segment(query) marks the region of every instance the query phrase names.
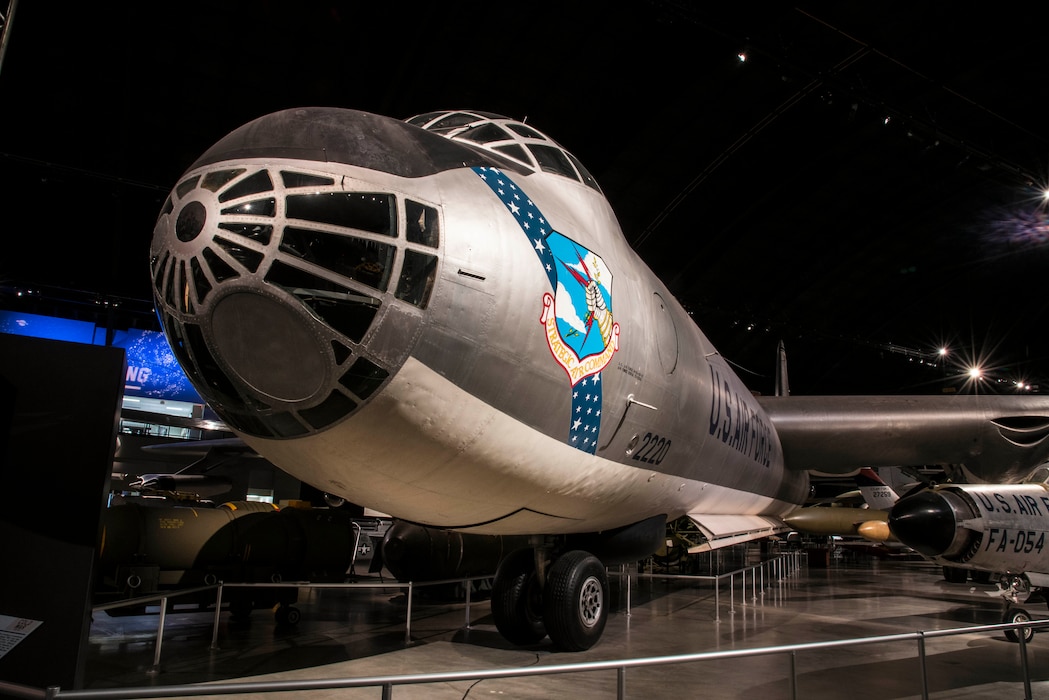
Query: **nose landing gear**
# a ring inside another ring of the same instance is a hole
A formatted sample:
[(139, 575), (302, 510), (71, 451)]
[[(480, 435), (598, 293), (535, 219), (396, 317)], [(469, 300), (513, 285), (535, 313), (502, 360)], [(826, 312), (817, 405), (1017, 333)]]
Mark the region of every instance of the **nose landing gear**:
[[(1021, 608), (1012, 608), (1006, 610), (1003, 616), (1003, 623), (1014, 623), (1027, 622), (1033, 619), (1031, 615), (1025, 610)], [(1022, 634), (1024, 642), (1030, 642), (1034, 636), (1034, 629), (1029, 627), (1024, 628), (1012, 629), (1005, 630), (1006, 639), (1012, 642), (1018, 643)]]
[[(1003, 575), (997, 583), (997, 590), (990, 595), (999, 595), (1003, 601), (1002, 623), (1009, 623), (1027, 622), (1036, 619), (1024, 608), (1015, 606), (1019, 604), (1028, 604), (1038, 602), (1045, 602), (1044, 590), (1038, 586), (1033, 586), (1025, 574), (1019, 575)], [(1024, 642), (1032, 641), (1035, 631), (1032, 627), (1009, 629), (1005, 631), (1006, 640), (1013, 642), (1019, 642), (1022, 636)]]

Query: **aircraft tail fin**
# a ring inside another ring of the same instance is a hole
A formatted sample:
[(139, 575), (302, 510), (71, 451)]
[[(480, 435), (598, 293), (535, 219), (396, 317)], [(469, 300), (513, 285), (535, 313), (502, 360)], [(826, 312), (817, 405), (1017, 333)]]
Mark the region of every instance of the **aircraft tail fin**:
[(893, 489), (881, 479), (875, 471), (869, 467), (863, 467), (855, 478), (857, 486), (870, 509), (890, 510), (899, 497)]

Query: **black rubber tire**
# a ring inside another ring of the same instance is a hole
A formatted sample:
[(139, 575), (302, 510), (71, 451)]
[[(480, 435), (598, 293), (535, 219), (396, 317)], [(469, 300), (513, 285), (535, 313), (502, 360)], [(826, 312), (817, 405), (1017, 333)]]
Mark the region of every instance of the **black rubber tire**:
[(296, 607), (282, 604), (274, 611), (276, 623), (283, 626), (295, 626), (301, 621), (301, 611)]
[(542, 640), (547, 634), (543, 619), (542, 594), (536, 573), (533, 550), (525, 548), (512, 552), (499, 565), (492, 588), (491, 599), (491, 609), (497, 629), (506, 640), (517, 645), (530, 645)]
[(544, 602), (543, 614), (547, 630), (555, 646), (563, 651), (575, 652), (588, 650), (600, 639), (607, 621), (608, 611), (608, 583), (605, 568), (597, 558), (585, 551), (575, 550), (566, 553), (556, 560), (549, 570), (543, 598)]
[[(1027, 611), (1021, 608), (1014, 608), (1007, 611), (1003, 616), (1003, 622), (1007, 623), (1026, 622), (1033, 619)], [(1006, 639), (1011, 642), (1018, 643), (1020, 640), (1020, 633), (1022, 633), (1025, 642), (1029, 642), (1033, 639), (1034, 633), (1034, 629), (1030, 628), (1024, 628), (1020, 630), (1012, 629), (1005, 630)]]

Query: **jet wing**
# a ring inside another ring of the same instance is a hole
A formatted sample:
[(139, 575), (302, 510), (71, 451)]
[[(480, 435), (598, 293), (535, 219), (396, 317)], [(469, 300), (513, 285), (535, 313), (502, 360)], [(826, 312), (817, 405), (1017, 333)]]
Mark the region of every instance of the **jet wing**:
[(1049, 396), (960, 395), (956, 396), (780, 396), (758, 397), (781, 441), (787, 468), (844, 474), (864, 466), (909, 466), (939, 464), (961, 464), (977, 479), (998, 483), (1019, 482), (1035, 468), (1049, 459)]
[(143, 445), (141, 449), (160, 453), (181, 454), (187, 455), (204, 456), (213, 453), (221, 453), (228, 456), (255, 457), (262, 457), (253, 449), (238, 437), (201, 440), (191, 440)]

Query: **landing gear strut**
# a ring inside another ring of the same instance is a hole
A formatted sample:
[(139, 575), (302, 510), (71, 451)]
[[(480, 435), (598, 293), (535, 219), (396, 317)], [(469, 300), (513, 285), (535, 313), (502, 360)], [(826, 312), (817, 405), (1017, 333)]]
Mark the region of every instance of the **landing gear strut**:
[[(997, 595), (1001, 596), (1003, 600), (1002, 623), (1028, 622), (1034, 619), (1026, 609), (1019, 607), (1012, 607), (1016, 604), (1025, 604), (1045, 601), (1044, 592), (1041, 588), (1032, 586), (1026, 575), (1011, 575), (1002, 577), (998, 583)], [(1020, 642), (1021, 635), (1025, 643), (1033, 640), (1035, 629), (1028, 627), (1017, 629), (1005, 629), (1006, 640), (1013, 642)]]
[(523, 645), (536, 643), (548, 634), (556, 647), (564, 651), (583, 651), (593, 646), (601, 636), (608, 616), (608, 582), (604, 566), (596, 557), (582, 550), (569, 551), (556, 558), (544, 577), (537, 571), (534, 552), (523, 548), (511, 554), (502, 562), (496, 574), (491, 601), (493, 615), (498, 630), (510, 642)]

